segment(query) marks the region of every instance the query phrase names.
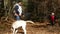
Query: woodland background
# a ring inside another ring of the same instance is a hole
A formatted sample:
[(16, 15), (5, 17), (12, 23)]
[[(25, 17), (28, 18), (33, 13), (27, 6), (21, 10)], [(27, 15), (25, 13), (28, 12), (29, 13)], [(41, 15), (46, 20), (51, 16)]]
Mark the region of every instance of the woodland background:
[[(53, 11), (58, 18), (58, 22), (60, 19), (60, 0), (21, 0), (23, 3), (23, 14), (25, 15), (24, 19), (28, 20), (29, 19), (30, 20), (42, 22), (41, 21), (43, 22), (49, 19), (47, 18), (48, 16), (49, 14), (50, 16), (51, 11), (52, 13)], [(13, 18), (14, 20), (13, 11), (13, 5), (19, 0), (0, 0), (0, 20), (9, 18)]]

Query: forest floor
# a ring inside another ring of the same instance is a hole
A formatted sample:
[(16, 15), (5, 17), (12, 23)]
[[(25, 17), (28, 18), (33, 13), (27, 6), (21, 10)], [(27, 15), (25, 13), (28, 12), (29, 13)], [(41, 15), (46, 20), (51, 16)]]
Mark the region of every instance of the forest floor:
[[(51, 26), (44, 23), (36, 22), (34, 23), (37, 25), (35, 25), (28, 23), (27, 24), (26, 31), (27, 29), (27, 34), (60, 34), (60, 27), (57, 25)], [(11, 27), (11, 25), (13, 21), (9, 22), (11, 21), (3, 21), (1, 22), (0, 23), (0, 34), (12, 34)], [(18, 30), (19, 30), (17, 34), (23, 34), (24, 33), (22, 29), (23, 28), (18, 28)]]

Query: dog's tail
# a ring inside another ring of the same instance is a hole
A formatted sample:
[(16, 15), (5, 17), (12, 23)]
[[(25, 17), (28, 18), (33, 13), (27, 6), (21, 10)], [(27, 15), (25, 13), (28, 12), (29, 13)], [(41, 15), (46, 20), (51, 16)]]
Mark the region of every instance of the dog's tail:
[(32, 21), (25, 21), (33, 24), (35, 23)]

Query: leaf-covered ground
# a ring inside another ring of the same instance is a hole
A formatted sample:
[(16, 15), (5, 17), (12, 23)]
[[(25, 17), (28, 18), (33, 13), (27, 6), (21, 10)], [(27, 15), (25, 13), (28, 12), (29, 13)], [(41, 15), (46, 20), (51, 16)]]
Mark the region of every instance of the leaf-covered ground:
[[(27, 28), (26, 26), (27, 34), (60, 34), (60, 28), (57, 24), (53, 26), (48, 25), (44, 23), (36, 22), (35, 21), (35, 25), (33, 24), (27, 23)], [(0, 21), (0, 34), (12, 34), (11, 28), (11, 24), (12, 24), (14, 20), (12, 22), (12, 18), (10, 21), (8, 18), (8, 21)], [(17, 34), (23, 34), (23, 32), (22, 28), (18, 28), (18, 30), (19, 30)]]

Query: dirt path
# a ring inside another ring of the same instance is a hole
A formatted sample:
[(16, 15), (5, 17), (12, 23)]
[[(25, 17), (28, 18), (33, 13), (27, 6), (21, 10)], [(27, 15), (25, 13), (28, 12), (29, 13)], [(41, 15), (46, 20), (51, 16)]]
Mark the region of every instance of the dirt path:
[[(27, 34), (60, 34), (60, 27), (56, 26), (52, 26), (54, 27), (47, 25), (48, 26), (43, 25), (39, 25), (27, 24), (26, 31), (27, 29)], [(0, 30), (0, 34), (12, 34), (11, 28), (10, 30), (7, 26), (7, 28), (3, 30)], [(20, 27), (19, 30), (17, 34), (23, 34), (23, 31)], [(39, 24), (38, 22), (37, 24)]]

